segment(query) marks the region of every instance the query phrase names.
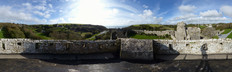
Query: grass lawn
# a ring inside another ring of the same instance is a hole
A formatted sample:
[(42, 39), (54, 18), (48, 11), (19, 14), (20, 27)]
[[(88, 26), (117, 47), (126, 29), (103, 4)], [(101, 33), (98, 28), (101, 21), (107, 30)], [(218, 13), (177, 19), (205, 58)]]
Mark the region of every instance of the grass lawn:
[(140, 39), (166, 39), (163, 37), (154, 36), (142, 35), (133, 35), (135, 36), (131, 36), (131, 38)]
[(219, 39), (219, 37), (218, 36), (214, 36), (211, 38), (215, 39)]
[(42, 35), (42, 33), (37, 33), (35, 34), (43, 39), (44, 39), (48, 40), (52, 38)]
[(141, 25), (148, 25), (152, 27), (159, 27), (163, 25), (155, 24), (139, 24), (137, 25), (132, 25), (136, 27), (137, 27)]
[(0, 33), (0, 38), (4, 38), (3, 32), (1, 30)]
[(232, 30), (230, 29), (225, 29), (223, 33), (221, 34), (226, 34), (230, 32)]
[(228, 38), (232, 38), (232, 33), (231, 33), (226, 37)]
[(198, 26), (201, 28), (199, 29), (203, 29), (207, 27), (208, 26), (202, 25)]
[(95, 40), (97, 38), (95, 36), (99, 34), (100, 33), (96, 34), (95, 34), (89, 38), (85, 39), (88, 40)]

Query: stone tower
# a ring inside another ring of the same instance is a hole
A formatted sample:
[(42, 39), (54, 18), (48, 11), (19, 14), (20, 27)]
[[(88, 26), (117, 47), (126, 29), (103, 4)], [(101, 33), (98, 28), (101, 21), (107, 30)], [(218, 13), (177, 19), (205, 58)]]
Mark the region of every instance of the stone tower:
[(175, 36), (177, 40), (185, 40), (187, 36), (186, 29), (185, 25), (186, 25), (183, 21), (182, 22), (178, 22), (177, 24), (177, 28), (175, 32)]

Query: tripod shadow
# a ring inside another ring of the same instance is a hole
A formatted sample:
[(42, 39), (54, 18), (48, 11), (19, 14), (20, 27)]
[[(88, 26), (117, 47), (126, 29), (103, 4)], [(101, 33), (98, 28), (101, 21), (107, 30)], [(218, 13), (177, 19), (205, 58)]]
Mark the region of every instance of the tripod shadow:
[(197, 67), (196, 72), (213, 72), (209, 64), (208, 60), (208, 56), (206, 51), (208, 50), (207, 44), (203, 44), (200, 49), (201, 49), (202, 55), (202, 59), (199, 66)]

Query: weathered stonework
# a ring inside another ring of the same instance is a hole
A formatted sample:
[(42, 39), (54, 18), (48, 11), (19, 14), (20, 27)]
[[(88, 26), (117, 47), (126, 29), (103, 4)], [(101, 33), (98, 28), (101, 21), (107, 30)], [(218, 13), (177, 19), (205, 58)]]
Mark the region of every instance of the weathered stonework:
[(130, 39), (121, 39), (121, 49), (120, 58), (123, 59), (137, 59), (152, 60), (153, 58), (153, 40), (146, 40)]
[(186, 32), (186, 28), (185, 25), (187, 25), (183, 22), (179, 22), (178, 24), (177, 22), (177, 31), (175, 31), (175, 36), (177, 40), (185, 40), (187, 36)]
[(156, 49), (157, 54), (202, 54), (201, 47), (202, 49), (203, 44), (207, 44), (208, 50), (205, 52), (208, 54), (228, 54), (232, 53), (232, 44), (231, 46), (232, 40), (230, 39), (209, 39), (205, 40), (155, 40), (153, 41), (157, 43), (154, 43), (154, 47), (159, 49)]
[(188, 27), (187, 30), (187, 40), (199, 40), (200, 38), (201, 29), (196, 27)]
[(110, 52), (115, 52), (119, 49), (119, 45), (117, 45), (116, 40), (105, 40), (91, 41), (77, 40), (72, 41), (62, 40), (39, 40), (21, 39), (1, 39), (0, 42), (0, 53), (46, 53), (63, 54), (67, 53), (72, 54), (82, 54), (93, 53)]
[(155, 53), (156, 54), (201, 54), (203, 53), (202, 48), (205, 43), (208, 49), (205, 54), (231, 54), (232, 52), (232, 40), (230, 39), (214, 39), (194, 40), (162, 40), (156, 39), (152, 40), (140, 39), (132, 39), (124, 38), (126, 39), (110, 40), (100, 40), (96, 41), (76, 40), (71, 41), (65, 40), (40, 40), (20, 39), (0, 39), (0, 53), (5, 54), (9, 54), (34, 53), (44, 53), (65, 54), (81, 54), (102, 53), (110, 53), (114, 52), (115, 53), (121, 49), (120, 52), (120, 57), (123, 59), (139, 59), (152, 60)]

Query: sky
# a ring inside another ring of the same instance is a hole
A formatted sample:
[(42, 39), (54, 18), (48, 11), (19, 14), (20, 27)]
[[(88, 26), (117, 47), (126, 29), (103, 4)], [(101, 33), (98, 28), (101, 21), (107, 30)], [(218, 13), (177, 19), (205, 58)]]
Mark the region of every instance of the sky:
[(0, 0), (0, 22), (22, 23), (23, 24), (48, 24), (67, 23), (90, 24), (108, 26), (127, 26), (137, 24), (175, 24), (178, 22), (183, 21), (189, 24), (201, 24), (224, 23), (228, 23), (232, 22), (232, 0)]

